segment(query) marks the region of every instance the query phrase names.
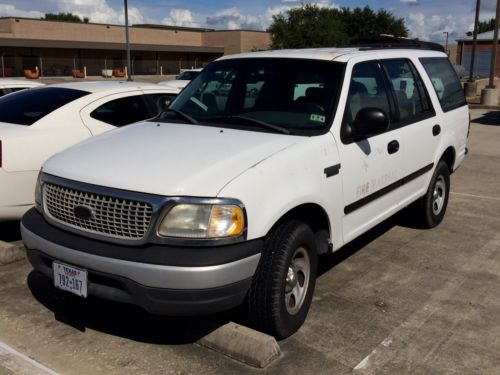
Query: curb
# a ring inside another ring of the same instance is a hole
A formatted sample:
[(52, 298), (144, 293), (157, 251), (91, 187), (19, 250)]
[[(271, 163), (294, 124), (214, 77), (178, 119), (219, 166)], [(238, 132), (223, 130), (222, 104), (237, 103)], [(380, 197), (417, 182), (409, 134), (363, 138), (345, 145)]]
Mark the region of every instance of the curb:
[(14, 245), (4, 241), (0, 241), (0, 266), (7, 265), (14, 262), (19, 261), (25, 258), (25, 251), (23, 247)]

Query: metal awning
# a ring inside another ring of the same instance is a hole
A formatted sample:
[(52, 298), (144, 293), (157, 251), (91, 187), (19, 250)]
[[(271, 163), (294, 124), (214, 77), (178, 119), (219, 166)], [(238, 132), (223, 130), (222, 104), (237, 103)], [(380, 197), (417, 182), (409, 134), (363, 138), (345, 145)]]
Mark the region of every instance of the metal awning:
[[(74, 49), (86, 49), (90, 50), (94, 49), (103, 50), (125, 50), (125, 42), (121, 43), (97, 42), (70, 41), (52, 40), (30, 39), (5, 38), (0, 38), (0, 47), (17, 47), (40, 48)], [(131, 43), (131, 50), (136, 51), (172, 52), (188, 52), (211, 53), (224, 53), (224, 47), (220, 46), (213, 47), (207, 46), (166, 45), (164, 44), (143, 44)]]

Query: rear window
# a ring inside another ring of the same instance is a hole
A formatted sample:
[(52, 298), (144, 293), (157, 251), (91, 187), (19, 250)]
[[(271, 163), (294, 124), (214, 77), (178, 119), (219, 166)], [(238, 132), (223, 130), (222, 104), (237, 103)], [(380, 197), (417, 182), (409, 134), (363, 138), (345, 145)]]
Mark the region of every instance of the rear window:
[(448, 58), (441, 58), (421, 58), (420, 60), (431, 80), (444, 112), (466, 105), (465, 95), (458, 77)]
[(60, 107), (88, 94), (89, 92), (73, 89), (50, 87), (44, 87), (44, 88), (25, 90), (5, 96), (0, 99), (0, 122), (29, 126)]

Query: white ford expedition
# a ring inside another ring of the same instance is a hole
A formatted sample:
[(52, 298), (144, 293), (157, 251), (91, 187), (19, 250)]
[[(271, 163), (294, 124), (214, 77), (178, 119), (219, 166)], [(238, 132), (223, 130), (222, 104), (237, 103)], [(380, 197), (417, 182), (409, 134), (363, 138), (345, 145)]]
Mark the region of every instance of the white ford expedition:
[(84, 142), (50, 158), (43, 166), (36, 192), (36, 207), (24, 216), (20, 228), (32, 267), (53, 280), (56, 287), (85, 297), (89, 295), (141, 306), (149, 312), (172, 315), (187, 315), (217, 312), (245, 303), (255, 327), (284, 339), (303, 324), (311, 303), (315, 283), (318, 255), (335, 251), (403, 208), (422, 226), (430, 228), (440, 223), (446, 211), (451, 174), (465, 158), (470, 114), (457, 75), (444, 53), (429, 50), (353, 48), (267, 51), (222, 57), (208, 66), (183, 91), (161, 117), (113, 131)]

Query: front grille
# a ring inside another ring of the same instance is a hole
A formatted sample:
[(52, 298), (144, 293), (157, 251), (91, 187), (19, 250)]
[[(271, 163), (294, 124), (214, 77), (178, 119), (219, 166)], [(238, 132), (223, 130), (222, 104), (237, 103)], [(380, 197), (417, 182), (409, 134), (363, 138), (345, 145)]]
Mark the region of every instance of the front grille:
[[(43, 190), (44, 211), (52, 219), (69, 227), (92, 233), (114, 238), (130, 240), (141, 240), (146, 234), (150, 224), (153, 210), (150, 204), (142, 202), (86, 192), (45, 182)], [(75, 216), (75, 207), (84, 206), (92, 212), (89, 218), (83, 218)]]

